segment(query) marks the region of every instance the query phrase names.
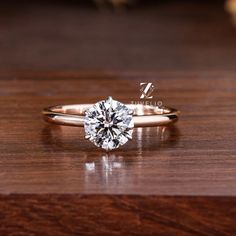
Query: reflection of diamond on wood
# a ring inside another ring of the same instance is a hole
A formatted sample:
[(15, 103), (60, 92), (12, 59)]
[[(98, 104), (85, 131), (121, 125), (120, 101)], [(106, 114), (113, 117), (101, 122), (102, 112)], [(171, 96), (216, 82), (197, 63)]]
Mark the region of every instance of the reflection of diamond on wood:
[(129, 141), (127, 140), (132, 138), (132, 134), (134, 125), (132, 114), (133, 112), (128, 107), (121, 103), (109, 97), (108, 99), (99, 102), (94, 105), (85, 112), (85, 121), (84, 125), (85, 129), (85, 137), (91, 141), (97, 146), (107, 150), (111, 150), (117, 148), (122, 145)]

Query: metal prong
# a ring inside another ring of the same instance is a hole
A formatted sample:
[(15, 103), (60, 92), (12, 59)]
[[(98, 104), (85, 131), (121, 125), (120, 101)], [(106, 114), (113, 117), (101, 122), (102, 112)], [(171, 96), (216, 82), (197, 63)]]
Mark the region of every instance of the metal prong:
[(110, 102), (113, 100), (111, 96), (110, 97), (109, 95), (107, 100)]

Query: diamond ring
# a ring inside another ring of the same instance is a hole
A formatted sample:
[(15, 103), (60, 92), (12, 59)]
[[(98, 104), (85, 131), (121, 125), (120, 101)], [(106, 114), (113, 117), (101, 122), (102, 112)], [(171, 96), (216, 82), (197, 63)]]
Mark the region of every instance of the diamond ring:
[(130, 139), (132, 139), (133, 127), (148, 127), (166, 125), (177, 121), (180, 112), (177, 110), (172, 108), (138, 104), (124, 104), (118, 101), (112, 99), (112, 97), (108, 97), (109, 99), (100, 101), (94, 104), (61, 105), (45, 108), (43, 112), (44, 119), (48, 122), (61, 125), (67, 125), (71, 126), (84, 127), (85, 133), (85, 138), (88, 139), (98, 147), (100, 147), (108, 151), (114, 149), (115, 149), (124, 144)]

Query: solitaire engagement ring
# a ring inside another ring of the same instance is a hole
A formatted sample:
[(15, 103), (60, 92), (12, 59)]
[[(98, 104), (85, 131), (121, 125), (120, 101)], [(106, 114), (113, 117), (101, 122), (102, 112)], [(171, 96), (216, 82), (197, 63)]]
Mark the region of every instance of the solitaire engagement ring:
[(112, 99), (112, 97), (108, 97), (109, 99), (100, 101), (94, 104), (61, 105), (45, 108), (43, 111), (43, 115), (45, 120), (51, 123), (70, 126), (84, 127), (85, 131), (85, 138), (88, 139), (97, 146), (109, 151), (110, 150), (115, 149), (124, 144), (130, 139), (132, 139), (133, 127), (150, 127), (170, 124), (177, 121), (180, 112), (176, 109), (165, 107), (160, 107), (151, 105), (135, 104), (124, 104), (118, 101)]

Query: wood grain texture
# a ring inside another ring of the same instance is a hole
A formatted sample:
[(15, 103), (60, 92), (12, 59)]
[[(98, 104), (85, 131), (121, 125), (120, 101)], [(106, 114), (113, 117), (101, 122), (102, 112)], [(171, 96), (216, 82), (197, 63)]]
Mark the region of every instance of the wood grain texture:
[(235, 235), (236, 229), (235, 221), (236, 215), (236, 199), (224, 197), (220, 198), (214, 197), (160, 197), (128, 196), (82, 195), (12, 195), (8, 196), (0, 196), (0, 235), (56, 235), (60, 236), (75, 235), (153, 235), (162, 236), (166, 235), (203, 236), (209, 236), (214, 235), (218, 236)]
[[(0, 191), (0, 236), (17, 235), (59, 235), (148, 235), (167, 236), (174, 235), (189, 236), (236, 235), (235, 221), (236, 191), (236, 77), (235, 70), (236, 46), (236, 31), (224, 9), (222, 1), (180, 1), (156, 1), (150, 5), (139, 5), (128, 12), (114, 13), (81, 6), (74, 1), (59, 1), (55, 4), (50, 1), (5, 1), (0, 3)], [(180, 109), (182, 113), (179, 122), (173, 126), (161, 128), (141, 128), (135, 130), (133, 140), (118, 150), (108, 154), (100, 150), (84, 139), (83, 128), (61, 127), (46, 124), (42, 119), (41, 109), (50, 105), (76, 103), (92, 103), (111, 95), (116, 99), (125, 102), (139, 99), (139, 82), (153, 82), (155, 86), (154, 100)]]
[(81, 5), (76, 1), (40, 1), (36, 0), (28, 1), (0, 1), (0, 54), (0, 70), (12, 69), (25, 70), (92, 70), (144, 70), (148, 71), (205, 70), (209, 71), (224, 70), (235, 70), (236, 46), (236, 31), (231, 21), (230, 15), (226, 13), (223, 0), (214, 1), (210, 0), (201, 1), (191, 0), (152, 1), (150, 5), (141, 5), (148, 0), (142, 1), (129, 11), (118, 12), (110, 11), (100, 11), (94, 7), (86, 7)]
[[(209, 73), (202, 72), (188, 73), (111, 73), (90, 73), (67, 72), (62, 73), (54, 72), (43, 73), (1, 72), (0, 77), (1, 96), (0, 103), (0, 137), (1, 141), (0, 152), (0, 235), (43, 235), (82, 235), (234, 235), (236, 231), (235, 226), (236, 167), (235, 132), (236, 124), (235, 120), (236, 86), (234, 73), (227, 72)], [(111, 95), (124, 103), (139, 99), (139, 84), (142, 80), (152, 82), (157, 88), (154, 94), (156, 100), (180, 109), (182, 113), (180, 120), (175, 126), (159, 128), (140, 128), (135, 130), (133, 140), (119, 149), (108, 154), (94, 146), (88, 141), (83, 139), (83, 128), (61, 127), (47, 124), (42, 120), (41, 109), (47, 105), (94, 102)]]
[[(0, 151), (1, 171), (0, 193), (87, 193), (181, 195), (191, 195), (236, 196), (236, 152), (235, 148), (236, 128), (235, 116), (236, 86), (234, 74), (224, 73), (224, 80), (221, 75), (200, 73), (191, 75), (173, 74), (130, 75), (120, 74), (97, 74), (97, 78), (89, 75), (81, 75), (77, 73), (64, 73), (57, 77), (58, 73), (18, 74), (18, 76), (11, 74), (2, 74), (0, 83), (1, 91), (0, 136), (1, 142)], [(135, 129), (133, 140), (119, 149), (108, 154), (84, 139), (84, 128), (64, 127), (46, 124), (42, 119), (41, 112), (43, 107), (59, 104), (84, 103), (93, 103), (105, 98), (110, 95), (123, 102), (128, 102), (139, 99), (139, 81), (152, 81), (157, 88), (154, 94), (155, 100), (161, 101), (166, 105), (172, 106), (181, 110), (182, 114), (178, 123), (174, 126), (163, 128), (145, 128)]]

